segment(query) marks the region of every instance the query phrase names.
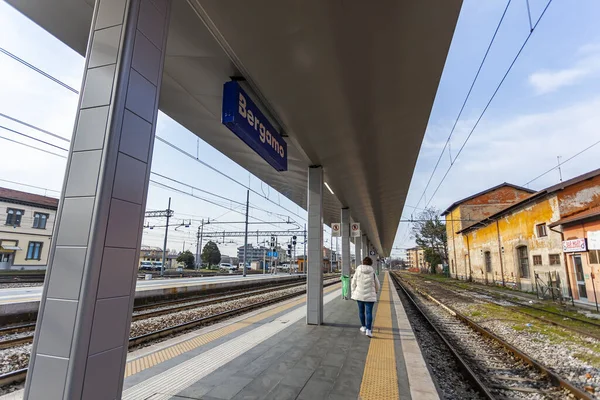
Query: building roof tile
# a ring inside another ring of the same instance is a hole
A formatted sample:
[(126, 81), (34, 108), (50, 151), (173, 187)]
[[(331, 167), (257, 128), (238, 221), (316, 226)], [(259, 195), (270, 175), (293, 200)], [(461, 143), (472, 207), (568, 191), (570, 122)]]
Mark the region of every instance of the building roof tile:
[(21, 204), (36, 206), (39, 206), (56, 210), (58, 208), (58, 204), (59, 200), (56, 198), (43, 196), (31, 193), (19, 191), (11, 189), (0, 187), (0, 200), (5, 201)]
[(505, 182), (498, 185), (487, 189), (465, 198), (455, 202), (446, 209), (441, 215), (443, 216), (448, 214), (456, 207), (461, 204), (465, 202), (476, 198), (503, 187), (511, 187), (515, 189), (527, 192), (532, 194), (536, 191), (526, 188), (522, 187)]

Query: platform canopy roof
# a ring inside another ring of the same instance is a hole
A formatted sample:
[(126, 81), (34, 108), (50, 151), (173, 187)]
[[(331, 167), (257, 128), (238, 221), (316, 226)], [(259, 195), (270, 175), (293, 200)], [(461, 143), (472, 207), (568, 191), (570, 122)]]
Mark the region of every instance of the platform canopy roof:
[[(324, 192), (324, 223), (340, 221), (340, 207), (350, 207), (352, 220), (359, 222), (381, 255), (390, 253), (418, 154), (461, 6), (461, 0), (385, 0), (369, 1), (337, 0), (172, 0), (166, 59), (159, 104), (162, 111), (300, 206), (306, 208), (307, 168), (312, 165), (323, 165), (326, 181), (335, 193)], [(288, 141), (289, 171), (277, 172), (220, 123), (223, 86), (232, 77), (244, 77), (245, 85)], [(6, 0), (13, 6), (74, 50), (84, 56), (93, 12), (94, 0)], [(158, 2), (169, 0), (144, 0)]]

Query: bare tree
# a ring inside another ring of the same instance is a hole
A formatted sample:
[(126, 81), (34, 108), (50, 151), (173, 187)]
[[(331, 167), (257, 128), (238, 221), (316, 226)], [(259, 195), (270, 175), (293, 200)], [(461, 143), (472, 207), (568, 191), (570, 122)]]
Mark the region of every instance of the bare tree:
[(418, 215), (416, 220), (413, 221), (412, 230), (412, 235), (417, 245), (424, 249), (425, 256), (425, 260), (430, 264), (432, 272), (435, 273), (435, 269), (438, 264), (447, 264), (448, 260), (448, 255), (447, 236), (445, 223), (441, 220), (439, 211), (434, 208), (427, 208)]

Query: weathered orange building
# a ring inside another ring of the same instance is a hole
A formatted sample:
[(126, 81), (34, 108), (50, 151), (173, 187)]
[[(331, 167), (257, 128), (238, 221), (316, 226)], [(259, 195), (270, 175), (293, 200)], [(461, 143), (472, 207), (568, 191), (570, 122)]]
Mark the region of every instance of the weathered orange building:
[[(472, 246), (467, 235), (463, 235), (459, 233), (498, 212), (532, 195), (535, 191), (507, 183), (504, 183), (453, 203), (443, 214), (446, 218), (446, 224), (448, 243), (448, 253), (451, 276), (460, 279), (478, 279), (477, 274), (473, 274), (473, 268), (478, 269), (473, 264), (474, 260), (469, 255)], [(494, 253), (494, 265), (499, 263), (498, 253)], [(491, 250), (486, 247), (486, 251)]]
[(483, 282), (507, 285), (531, 291), (549, 286), (560, 286), (563, 296), (570, 296), (569, 283), (572, 273), (567, 276), (566, 264), (562, 249), (563, 243), (562, 231), (555, 228), (557, 221), (600, 206), (600, 169), (534, 193), (527, 189), (508, 184), (500, 185), (455, 203), (445, 211), (451, 275), (459, 279), (471, 279)]
[[(564, 239), (563, 249), (565, 256), (571, 289), (574, 299), (584, 302), (592, 302), (597, 304), (600, 297), (600, 207), (593, 207), (560, 220), (550, 225), (561, 228)], [(599, 199), (600, 195), (596, 193), (595, 197)]]

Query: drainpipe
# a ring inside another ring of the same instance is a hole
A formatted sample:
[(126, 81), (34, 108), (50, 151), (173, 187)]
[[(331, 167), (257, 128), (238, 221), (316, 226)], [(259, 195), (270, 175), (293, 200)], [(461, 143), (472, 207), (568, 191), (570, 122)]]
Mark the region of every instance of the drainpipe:
[(472, 273), (471, 260), (471, 256), (469, 238), (467, 233), (466, 237), (467, 241), (467, 246), (468, 254), (467, 252), (468, 258), (469, 276), (469, 281), (472, 281)]
[(502, 282), (502, 286), (505, 287), (505, 280), (503, 266), (503, 258), (501, 242), (501, 238), (499, 228), (499, 223), (497, 219), (496, 221), (497, 233), (498, 241), (498, 245), (499, 255), (501, 274)]
[[(565, 266), (565, 270), (568, 288), (568, 292), (570, 297), (571, 297), (572, 304), (574, 307), (574, 299), (571, 286), (570, 275), (568, 267), (568, 259), (566, 253), (565, 254), (563, 250), (563, 255)], [(559, 233), (561, 236), (561, 245), (563, 241), (564, 243), (564, 234), (561, 229), (561, 231), (556, 230), (550, 227), (549, 229), (554, 232)]]
[(454, 269), (455, 279), (457, 279), (458, 271), (456, 252), (455, 237), (456, 233), (454, 229), (454, 217), (450, 213), (452, 225), (452, 239), (454, 258)]

